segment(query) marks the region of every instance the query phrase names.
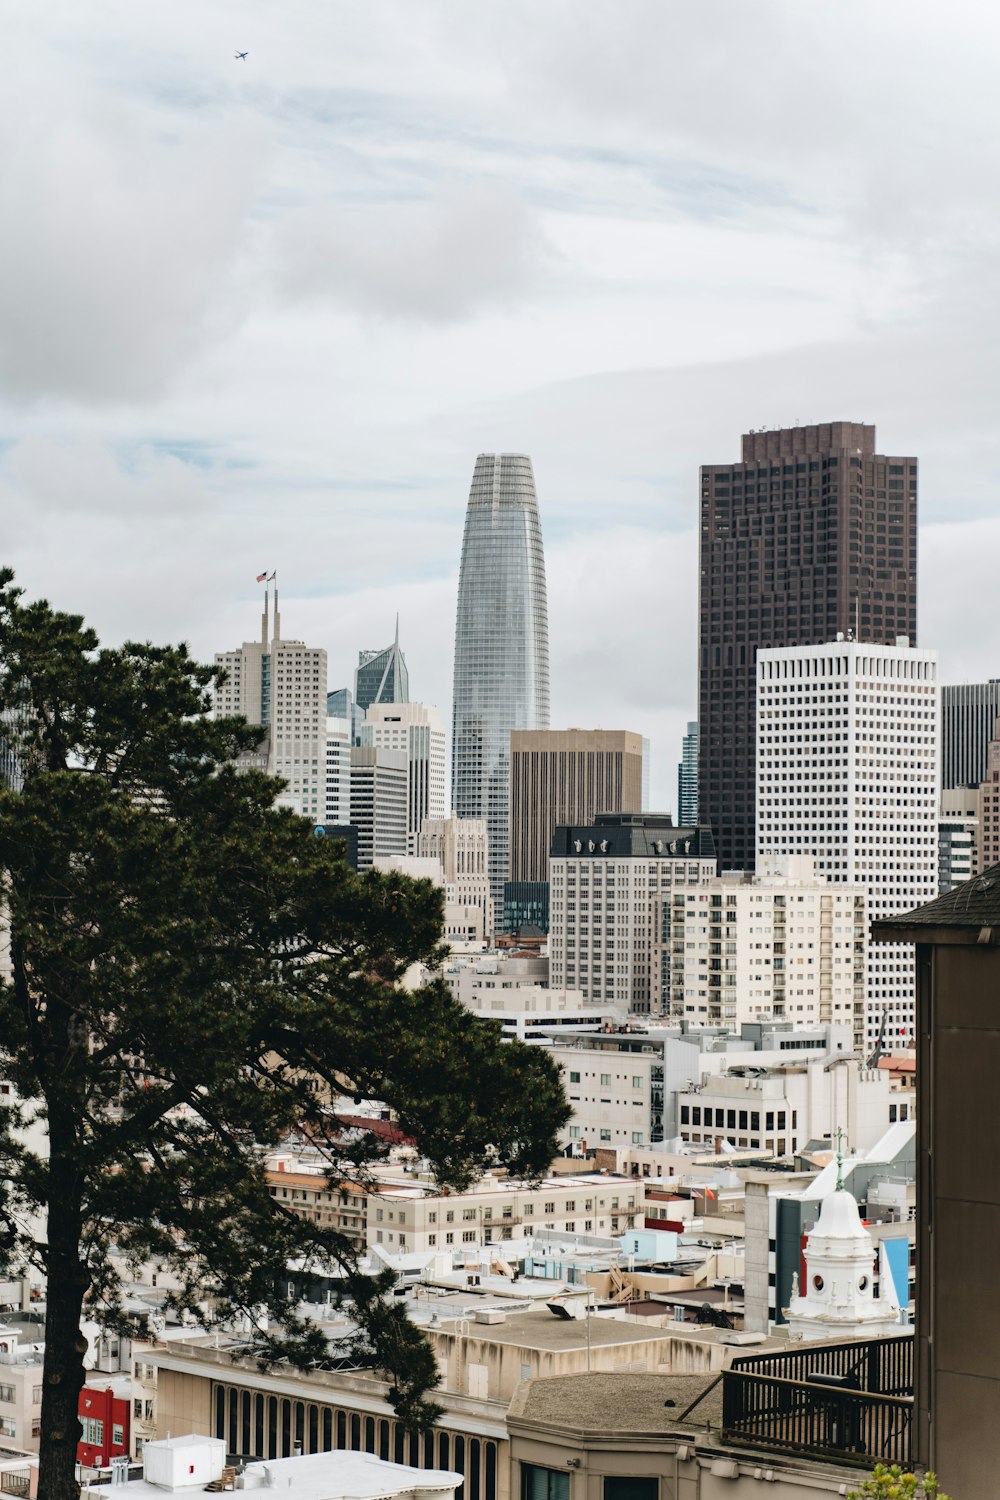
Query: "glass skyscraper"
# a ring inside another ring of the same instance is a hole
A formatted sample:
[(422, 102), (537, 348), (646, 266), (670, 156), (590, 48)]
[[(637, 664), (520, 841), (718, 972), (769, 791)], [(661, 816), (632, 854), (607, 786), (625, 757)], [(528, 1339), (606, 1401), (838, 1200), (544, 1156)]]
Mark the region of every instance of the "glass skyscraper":
[(453, 702), (452, 809), (459, 818), (484, 818), (487, 824), (489, 872), (495, 912), (501, 912), (504, 881), (508, 878), (510, 735), (514, 729), (547, 729), (549, 725), (549, 675), (547, 601), (542, 536), (531, 461), (525, 454), (482, 454), (477, 458), (466, 515), (458, 593)]
[(687, 731), (682, 740), (682, 759), (678, 766), (678, 815), (677, 822), (680, 827), (695, 827), (698, 823), (698, 723), (694, 721), (687, 724)]
[(374, 703), (409, 703), (408, 673), (404, 657), (399, 646), (399, 625), (397, 617), (395, 638), (393, 644), (379, 651), (364, 650), (359, 653), (359, 663), (355, 676), (355, 700), (359, 709), (366, 710)]

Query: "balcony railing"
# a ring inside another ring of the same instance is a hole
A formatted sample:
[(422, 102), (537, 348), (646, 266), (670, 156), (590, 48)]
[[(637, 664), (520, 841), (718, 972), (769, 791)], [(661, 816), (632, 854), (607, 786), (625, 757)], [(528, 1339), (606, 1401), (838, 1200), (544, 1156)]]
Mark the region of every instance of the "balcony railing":
[(726, 1439), (746, 1446), (807, 1453), (867, 1465), (877, 1461), (908, 1465), (911, 1456), (913, 1339), (905, 1336), (827, 1346), (805, 1346), (775, 1354), (739, 1357), (723, 1378), (723, 1428)]

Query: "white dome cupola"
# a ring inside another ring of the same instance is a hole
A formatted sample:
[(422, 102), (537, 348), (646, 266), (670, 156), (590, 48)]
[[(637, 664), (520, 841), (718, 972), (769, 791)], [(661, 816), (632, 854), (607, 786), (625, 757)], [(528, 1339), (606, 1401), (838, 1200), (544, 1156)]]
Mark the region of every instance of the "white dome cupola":
[(842, 1185), (842, 1157), (838, 1155), (837, 1188), (823, 1200), (818, 1220), (808, 1236), (804, 1252), (806, 1268), (805, 1285), (800, 1289), (793, 1283), (793, 1293), (786, 1314), (790, 1332), (806, 1339), (880, 1335), (898, 1331), (900, 1310), (891, 1276), (882, 1276), (880, 1298), (874, 1296), (873, 1275), (875, 1252), (872, 1237), (862, 1222), (856, 1200)]

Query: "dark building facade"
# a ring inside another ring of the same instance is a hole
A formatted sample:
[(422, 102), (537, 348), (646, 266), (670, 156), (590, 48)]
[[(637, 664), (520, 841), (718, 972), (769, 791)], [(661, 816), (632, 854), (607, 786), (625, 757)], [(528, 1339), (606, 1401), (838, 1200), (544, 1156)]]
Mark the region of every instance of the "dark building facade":
[(942, 788), (975, 787), (985, 780), (987, 767), (987, 754), (1000, 713), (1000, 679), (992, 679), (985, 683), (942, 686), (941, 710), (942, 728), (941, 782)]
[(502, 928), (505, 933), (516, 933), (526, 927), (533, 927), (543, 934), (547, 934), (549, 927), (549, 895), (550, 887), (548, 881), (509, 881), (504, 883), (503, 921)]
[(915, 1440), (914, 1459), (937, 1472), (943, 1488), (964, 1500), (990, 1500), (997, 1494), (1000, 1460), (1000, 1283), (994, 1271), (1000, 1234), (1000, 1178), (995, 1165), (997, 1122), (995, 1094), (1000, 1058), (1000, 864), (915, 911), (872, 925), (873, 940), (916, 943), (917, 1011), (917, 1172)]
[(841, 633), (869, 643), (894, 644), (899, 636), (916, 645), (917, 460), (876, 454), (874, 425), (839, 422), (743, 435), (741, 461), (701, 469), (698, 817), (714, 829), (722, 869), (754, 868), (756, 649), (824, 643)]

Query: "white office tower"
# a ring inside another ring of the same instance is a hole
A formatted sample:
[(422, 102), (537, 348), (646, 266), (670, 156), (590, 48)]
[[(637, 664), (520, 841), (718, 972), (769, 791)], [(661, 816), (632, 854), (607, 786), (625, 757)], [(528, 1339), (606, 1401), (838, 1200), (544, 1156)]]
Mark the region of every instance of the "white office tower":
[[(939, 713), (936, 652), (909, 647), (904, 637), (894, 647), (841, 640), (821, 645), (760, 650), (757, 659), (756, 849), (758, 863), (771, 854), (810, 854), (830, 884), (860, 886), (867, 892), (870, 920), (908, 911), (933, 899), (938, 889), (938, 769)], [(855, 1044), (868, 1050), (875, 1042), (884, 1016), (886, 1039), (910, 1046), (914, 1040), (914, 980), (912, 947), (878, 943), (869, 948), (865, 1026), (855, 1028)]]
[(353, 740), (353, 727), (350, 719), (327, 715), (326, 723), (326, 823), (335, 826), (343, 826), (350, 823), (350, 796), (351, 752)]
[(809, 855), (769, 855), (758, 861), (755, 874), (726, 873), (695, 892), (676, 893), (664, 908), (660, 942), (663, 950), (664, 1012), (673, 1018), (734, 1029), (745, 1024), (775, 1019), (814, 1024), (835, 1022), (851, 1027), (864, 1022), (867, 944), (867, 900), (862, 888), (828, 885)]
[(374, 858), (407, 855), (407, 761), (404, 753), (372, 746), (364, 746), (351, 749), (350, 820), (358, 829), (358, 872), (372, 868)]
[(419, 832), (426, 817), (443, 818), (445, 813), (445, 729), (438, 708), (420, 703), (374, 702), (368, 707), (360, 732), (361, 744), (399, 752), (407, 756), (408, 853), (416, 855)]
[(462, 819), (454, 816), (425, 818), (418, 837), (418, 855), (437, 858), (442, 866), (449, 905), (464, 909), (478, 909), (482, 914), (483, 935), (490, 936), (493, 931), (493, 908), (489, 875), (487, 823), (485, 819)]
[(316, 822), (324, 821), (326, 809), (326, 719), (327, 655), (324, 649), (308, 647), (302, 641), (281, 639), (278, 591), (275, 585), (273, 631), (269, 631), (268, 594), (266, 590), (260, 640), (215, 656), (216, 667), (224, 671), (227, 679), (213, 691), (215, 716), (240, 715), (261, 728), (261, 740), (256, 750), (241, 757), (242, 767), (262, 769), (283, 779), (287, 787), (277, 800)]

